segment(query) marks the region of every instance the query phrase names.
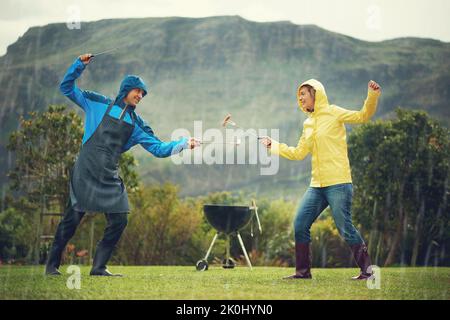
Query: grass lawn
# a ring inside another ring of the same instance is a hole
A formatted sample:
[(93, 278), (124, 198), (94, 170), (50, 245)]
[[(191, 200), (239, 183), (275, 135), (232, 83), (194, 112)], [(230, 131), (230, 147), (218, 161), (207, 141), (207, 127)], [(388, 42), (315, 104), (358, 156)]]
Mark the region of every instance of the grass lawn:
[(89, 277), (89, 266), (81, 266), (81, 289), (68, 289), (66, 283), (70, 275), (66, 273), (67, 265), (60, 268), (64, 275), (59, 277), (47, 277), (43, 275), (44, 266), (0, 266), (0, 300), (9, 299), (200, 299), (280, 299), (284, 300), (295, 299), (450, 299), (450, 268), (381, 268), (380, 289), (368, 289), (365, 281), (352, 281), (348, 279), (357, 273), (357, 269), (313, 269), (313, 280), (284, 280), (280, 278), (293, 272), (293, 268), (257, 267), (251, 271), (244, 266), (226, 270), (214, 265), (207, 271), (198, 273), (193, 266), (110, 266), (111, 271), (123, 273), (125, 277), (119, 278)]

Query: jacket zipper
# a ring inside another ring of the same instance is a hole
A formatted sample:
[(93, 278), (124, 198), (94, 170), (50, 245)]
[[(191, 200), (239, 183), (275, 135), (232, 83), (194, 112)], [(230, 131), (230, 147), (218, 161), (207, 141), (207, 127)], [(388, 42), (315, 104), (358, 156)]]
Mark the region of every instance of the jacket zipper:
[(314, 121), (314, 143), (316, 147), (317, 166), (318, 170), (319, 182), (319, 186), (322, 187), (322, 181), (320, 171), (320, 166), (319, 155), (318, 146), (316, 138), (317, 130), (317, 118), (315, 118)]

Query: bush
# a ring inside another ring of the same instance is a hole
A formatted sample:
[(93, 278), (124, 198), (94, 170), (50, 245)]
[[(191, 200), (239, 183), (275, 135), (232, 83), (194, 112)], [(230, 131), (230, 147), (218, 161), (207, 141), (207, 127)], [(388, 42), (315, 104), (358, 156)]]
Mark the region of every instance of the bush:
[(24, 259), (28, 252), (29, 234), (30, 224), (26, 224), (25, 218), (12, 208), (8, 208), (0, 213), (0, 260), (4, 262), (11, 263)]
[(198, 231), (202, 217), (200, 206), (197, 202), (181, 201), (178, 197), (178, 188), (170, 184), (166, 184), (160, 187), (140, 188), (132, 198), (133, 209), (129, 217), (128, 226), (118, 247), (118, 253), (114, 260), (125, 264), (148, 265), (184, 264), (192, 253), (192, 244), (198, 238), (194, 235)]

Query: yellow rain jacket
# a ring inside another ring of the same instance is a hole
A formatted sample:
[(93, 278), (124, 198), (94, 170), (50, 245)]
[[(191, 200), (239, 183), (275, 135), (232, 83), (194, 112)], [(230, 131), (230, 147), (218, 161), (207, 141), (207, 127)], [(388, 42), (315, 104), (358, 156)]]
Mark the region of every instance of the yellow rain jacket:
[[(297, 146), (291, 148), (272, 139), (271, 153), (280, 155), (290, 160), (303, 160), (310, 152), (312, 155), (312, 168), (311, 187), (324, 187), (342, 183), (352, 183), (351, 173), (347, 151), (346, 132), (345, 123), (356, 124), (367, 122), (374, 114), (376, 110), (378, 98), (380, 93), (373, 90), (369, 89), (367, 98), (361, 110), (357, 111), (348, 110), (337, 106), (329, 104), (324, 87), (319, 81), (312, 79), (301, 84), (298, 89), (297, 94), (298, 103), (301, 110), (309, 116), (303, 123), (303, 131)], [(306, 84), (310, 85), (316, 90), (315, 99), (314, 111), (310, 113), (302, 106), (299, 97), (300, 87)]]

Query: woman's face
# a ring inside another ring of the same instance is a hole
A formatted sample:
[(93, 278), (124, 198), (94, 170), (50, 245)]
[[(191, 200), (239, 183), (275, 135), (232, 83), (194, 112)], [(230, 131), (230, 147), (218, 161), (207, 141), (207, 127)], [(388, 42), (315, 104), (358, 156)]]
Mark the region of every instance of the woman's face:
[(314, 103), (315, 101), (314, 96), (310, 94), (309, 88), (305, 87), (301, 87), (300, 90), (299, 99), (303, 107), (309, 112), (315, 111), (314, 110)]

